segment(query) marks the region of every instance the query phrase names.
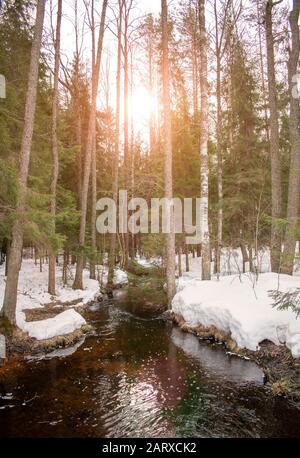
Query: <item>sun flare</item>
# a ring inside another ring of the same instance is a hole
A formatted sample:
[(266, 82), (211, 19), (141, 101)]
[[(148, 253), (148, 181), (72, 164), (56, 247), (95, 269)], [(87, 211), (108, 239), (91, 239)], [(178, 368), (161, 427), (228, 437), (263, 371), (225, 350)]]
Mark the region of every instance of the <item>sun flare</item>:
[(131, 99), (130, 107), (130, 111), (135, 123), (138, 124), (138, 127), (144, 127), (148, 125), (150, 120), (151, 116), (155, 117), (158, 109), (158, 101), (156, 97), (151, 95), (146, 88), (141, 86), (134, 89)]

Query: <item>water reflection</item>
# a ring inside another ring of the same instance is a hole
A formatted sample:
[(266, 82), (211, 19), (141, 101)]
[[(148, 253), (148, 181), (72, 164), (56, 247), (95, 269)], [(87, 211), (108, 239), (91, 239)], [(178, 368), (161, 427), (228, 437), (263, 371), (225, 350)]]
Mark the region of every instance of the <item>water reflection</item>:
[(179, 328), (174, 328), (171, 335), (172, 341), (188, 355), (200, 364), (201, 368), (206, 370), (215, 376), (226, 378), (228, 380), (239, 384), (253, 382), (259, 385), (263, 385), (263, 372), (255, 363), (233, 356), (226, 355), (223, 348), (214, 348), (202, 342), (195, 336), (191, 334), (183, 333)]
[(226, 355), (222, 348), (213, 348), (198, 340), (195, 336), (184, 333), (159, 317), (156, 309), (154, 315), (147, 318), (150, 311), (144, 300), (136, 315), (134, 310), (139, 308), (139, 301), (134, 302), (132, 293), (128, 307), (123, 293), (119, 299), (101, 304), (89, 312), (88, 319), (95, 326), (95, 333), (73, 348), (52, 353), (52, 359), (29, 360), (12, 369), (9, 376), (0, 381), (0, 436), (19, 437), (167, 437), (243, 437), (300, 436), (300, 410), (286, 401), (272, 399), (263, 386), (263, 374), (254, 363)]

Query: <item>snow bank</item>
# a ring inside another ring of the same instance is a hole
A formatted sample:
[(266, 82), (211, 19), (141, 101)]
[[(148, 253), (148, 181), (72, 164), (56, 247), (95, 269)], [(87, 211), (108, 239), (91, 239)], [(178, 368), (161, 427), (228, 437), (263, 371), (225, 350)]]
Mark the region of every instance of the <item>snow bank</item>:
[(128, 283), (128, 276), (126, 272), (118, 268), (116, 268), (114, 274), (114, 279), (113, 281), (115, 285), (126, 284)]
[[(49, 337), (36, 337), (38, 340), (55, 336), (67, 334), (81, 327), (86, 322), (81, 316), (71, 308), (66, 312), (62, 313), (51, 319), (33, 322), (26, 322), (26, 318), (24, 310), (29, 309), (41, 308), (46, 304), (55, 301), (65, 303), (76, 302), (77, 306), (89, 303), (95, 300), (99, 295), (99, 285), (98, 281), (89, 279), (89, 273), (86, 269), (83, 274), (85, 290), (73, 290), (71, 286), (64, 286), (61, 279), (62, 277), (61, 269), (57, 268), (56, 273), (57, 275), (56, 296), (54, 297), (47, 293), (48, 275), (48, 266), (44, 265), (41, 273), (39, 265), (35, 265), (34, 261), (30, 259), (23, 259), (22, 266), (19, 277), (16, 316), (16, 320), (17, 326), (25, 332), (28, 332), (31, 337), (47, 335)], [(0, 266), (0, 311), (2, 307), (5, 288), (5, 271), (4, 266)], [(73, 265), (69, 272), (74, 275), (73, 270), (76, 268)]]
[(74, 309), (70, 309), (59, 314), (52, 318), (40, 321), (30, 322), (24, 322), (22, 328), (26, 332), (30, 335), (29, 336), (39, 340), (49, 339), (53, 337), (69, 334), (85, 325), (86, 323), (85, 319), (78, 313)]
[[(114, 285), (123, 285), (128, 284), (128, 277), (127, 272), (126, 272), (119, 268), (115, 268), (113, 281)], [(99, 267), (98, 265), (100, 281), (103, 286), (107, 285), (108, 275), (108, 267), (105, 265), (100, 265)]]
[(209, 281), (200, 281), (187, 275), (179, 285), (179, 290), (173, 300), (172, 305), (173, 312), (183, 317), (187, 324), (193, 327), (201, 324), (206, 327), (214, 326), (220, 330), (230, 334), (240, 348), (245, 348), (256, 351), (263, 340), (267, 339), (277, 345), (285, 342), (295, 358), (300, 356), (300, 322), (292, 311), (280, 311), (272, 307), (272, 299), (269, 294), (270, 290), (279, 290), (283, 292), (291, 291), (300, 286), (299, 279), (291, 276), (272, 273), (260, 274), (257, 282), (252, 274), (248, 273), (240, 276), (236, 275), (221, 277), (219, 281), (215, 280)]
[(153, 268), (154, 266), (153, 262), (143, 257), (137, 256), (136, 255), (135, 261), (141, 266), (145, 268)]

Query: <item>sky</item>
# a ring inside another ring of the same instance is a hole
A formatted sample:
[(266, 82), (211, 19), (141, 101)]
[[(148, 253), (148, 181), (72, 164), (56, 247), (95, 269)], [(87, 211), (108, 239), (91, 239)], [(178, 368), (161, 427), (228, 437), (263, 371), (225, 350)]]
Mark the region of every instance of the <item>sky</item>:
[(149, 12), (153, 13), (157, 13), (160, 11), (161, 7), (161, 0), (139, 0), (140, 6), (141, 9), (145, 10), (145, 12), (149, 13)]
[[(62, 59), (66, 64), (72, 60), (75, 48), (74, 31), (74, 7), (75, 0), (64, 0), (63, 5), (63, 15), (61, 45)], [(136, 127), (141, 131), (146, 131), (149, 117), (149, 111), (153, 105), (153, 101), (149, 100), (148, 95), (143, 83), (139, 82), (137, 77), (135, 81), (136, 87), (135, 93), (133, 98), (134, 102), (134, 110), (136, 117)], [(116, 56), (117, 49), (115, 37), (108, 28), (105, 33), (104, 51), (102, 61), (104, 65), (110, 55), (110, 68), (111, 72), (110, 85), (110, 95), (111, 107), (115, 106)], [(139, 17), (151, 13), (158, 15), (161, 9), (161, 0), (134, 0), (136, 7), (133, 12), (134, 16)], [(87, 26), (83, 34), (82, 56), (84, 62), (90, 69), (91, 49), (91, 39)], [(51, 22), (50, 17), (50, 6), (52, 2), (52, 19), (55, 26), (56, 18), (56, 8), (57, 0), (51, 2), (47, 2), (46, 28), (50, 29)], [(83, 23), (83, 17), (85, 9), (83, 0), (78, 0), (79, 16), (79, 22)], [(99, 20), (102, 4), (102, 0), (95, 0), (95, 7), (99, 15), (95, 17)], [(107, 20), (112, 28), (114, 27), (112, 23), (113, 15), (108, 7), (107, 16)], [(99, 107), (103, 105), (103, 94), (101, 94), (101, 86), (100, 86), (98, 102)], [(178, 0), (169, 0), (169, 9), (175, 6)], [(109, 5), (117, 4), (117, 0), (109, 0)], [(292, 5), (292, 0), (284, 0), (285, 4)], [(149, 106), (148, 111), (144, 110), (145, 106)], [(248, 0), (242, 0), (247, 5)]]
[[(149, 111), (152, 110), (155, 103), (149, 99), (149, 94), (143, 85), (137, 76), (135, 83), (136, 85), (133, 96), (133, 104), (132, 109), (134, 113), (135, 121), (135, 126), (139, 133), (148, 140), (148, 129)], [(67, 67), (72, 60), (75, 50), (74, 27), (74, 7), (75, 0), (65, 0), (63, 3), (63, 13), (61, 37), (61, 48), (62, 60)], [(104, 51), (102, 57), (102, 63), (104, 67), (109, 55), (110, 57), (110, 98), (111, 106), (115, 107), (116, 58), (117, 46), (115, 36), (106, 28), (104, 40)], [(140, 17), (149, 13), (156, 15), (159, 14), (161, 7), (161, 0), (135, 0), (136, 7), (133, 12), (133, 16)], [(83, 62), (90, 68), (91, 50), (91, 38), (87, 26), (83, 34), (82, 55)], [(78, 0), (78, 22), (82, 23), (85, 10), (83, 0)], [(51, 2), (47, 2), (48, 4), (46, 19), (46, 26), (50, 31), (51, 23)], [(57, 0), (52, 0), (52, 20), (54, 27), (56, 22)], [(102, 7), (102, 0), (95, 0), (95, 7), (97, 12), (96, 19), (99, 23), (99, 19)], [(100, 84), (98, 102), (99, 107), (103, 106), (105, 98)], [(115, 28), (111, 22), (113, 15), (108, 7), (107, 14), (107, 23), (110, 23), (110, 27)], [(117, 0), (110, 0), (109, 5), (117, 4)]]

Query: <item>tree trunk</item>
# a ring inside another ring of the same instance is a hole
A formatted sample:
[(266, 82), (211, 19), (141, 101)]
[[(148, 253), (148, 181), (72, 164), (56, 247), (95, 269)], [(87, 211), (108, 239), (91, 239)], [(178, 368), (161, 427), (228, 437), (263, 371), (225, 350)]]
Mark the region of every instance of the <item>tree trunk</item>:
[[(96, 223), (96, 215), (97, 193), (97, 172), (96, 149), (96, 127), (94, 130), (92, 150), (91, 169), (91, 177), (92, 175), (91, 184), (91, 241), (92, 255), (90, 261), (90, 279), (96, 280), (96, 270), (95, 266), (96, 264), (97, 246)], [(94, 8), (94, 0), (92, 0), (91, 5), (91, 21), (92, 43), (92, 71), (94, 74), (95, 68), (95, 31)]]
[(300, 176), (300, 130), (299, 121), (300, 117), (299, 100), (294, 93), (294, 84), (293, 77), (297, 74), (299, 59), (300, 42), (299, 35), (299, 24), (300, 0), (293, 0), (293, 10), (291, 11), (289, 20), (292, 34), (292, 44), (289, 61), (289, 81), (290, 103), (290, 111), (289, 126), (291, 150), (291, 157), (289, 181), (287, 216), (289, 224), (286, 233), (284, 251), (284, 260), (282, 270), (285, 273), (292, 275), (294, 268), (294, 263), (296, 240), (296, 232), (299, 220), (299, 200), (300, 184), (299, 180)]
[(243, 273), (246, 273), (246, 264), (249, 263), (249, 258), (246, 247), (243, 243), (240, 244), (242, 256), (243, 269)]
[[(186, 272), (189, 272), (190, 271), (189, 260), (189, 250), (187, 244), (185, 248), (185, 252), (186, 268)], [(194, 255), (194, 251), (193, 249), (193, 253)]]
[(15, 318), (19, 273), (19, 269), (21, 264), (23, 240), (23, 221), (26, 199), (28, 174), (31, 148), (34, 124), (38, 78), (40, 50), (41, 46), (43, 27), (45, 8), (45, 0), (39, 0), (37, 4), (36, 20), (35, 25), (34, 37), (32, 45), (30, 61), (28, 85), (26, 97), (25, 115), (20, 156), (19, 189), (16, 207), (17, 217), (13, 225), (12, 234), (12, 239), (10, 255), (10, 261), (8, 267), (8, 272), (3, 305), (3, 310), (5, 315), (13, 325), (15, 322)]
[(97, 188), (96, 165), (96, 135), (94, 135), (92, 153), (92, 159), (91, 163), (92, 173), (92, 184), (91, 201), (92, 199), (91, 206), (91, 237), (92, 257), (90, 261), (90, 279), (96, 279), (96, 271), (95, 267), (96, 263), (97, 245), (96, 224), (96, 215), (97, 193)]
[[(125, 8), (124, 21), (124, 41), (123, 45), (124, 65), (124, 181), (125, 187), (130, 197), (130, 170), (129, 137), (129, 113), (128, 109), (129, 91), (129, 79), (128, 44), (128, 20), (130, 9), (130, 5), (127, 10), (126, 1), (124, 4)], [(129, 253), (129, 236), (128, 229), (127, 227), (124, 236), (124, 268), (127, 268)]]
[(260, 57), (260, 67), (262, 83), (262, 88), (264, 104), (264, 111), (265, 125), (266, 139), (269, 145), (270, 140), (270, 136), (269, 129), (267, 105), (266, 94), (265, 70), (264, 68), (263, 49), (262, 41), (261, 22), (261, 16), (260, 12), (259, 3), (260, 0), (257, 0), (257, 8), (258, 30), (259, 45)]
[[(57, 184), (59, 169), (58, 144), (57, 139), (57, 123), (58, 101), (58, 87), (59, 77), (60, 55), (60, 35), (61, 29), (62, 7), (62, 0), (58, 0), (57, 19), (56, 31), (55, 50), (54, 83), (52, 101), (52, 156), (53, 166), (50, 191), (51, 195), (50, 212), (52, 220), (52, 234), (55, 235), (56, 226), (55, 222), (56, 212), (56, 196)], [(56, 284), (55, 280), (56, 272), (56, 255), (51, 248), (49, 259), (48, 282), (48, 293), (52, 295), (56, 295)]]
[[(115, 132), (115, 142), (113, 162), (113, 172), (112, 195), (114, 201), (117, 207), (118, 199), (118, 193), (119, 171), (119, 146), (120, 141), (119, 137), (120, 133), (120, 106), (121, 84), (121, 49), (122, 27), (122, 12), (123, 4), (122, 0), (119, 0), (119, 13), (118, 36), (118, 44), (117, 67), (117, 80), (116, 85), (117, 89), (116, 102), (116, 109)], [(115, 263), (116, 253), (116, 249), (117, 233), (112, 233), (110, 239), (109, 262), (108, 278), (107, 285), (107, 289), (110, 290), (113, 288), (113, 282)]]
[(182, 250), (181, 245), (178, 250), (178, 274), (180, 278), (182, 275)]
[(67, 249), (64, 250), (63, 261), (62, 279), (62, 281), (64, 286), (67, 285), (67, 270), (69, 262), (69, 250)]
[(99, 34), (97, 54), (95, 69), (93, 76), (92, 87), (92, 99), (89, 118), (85, 157), (82, 189), (81, 210), (80, 232), (79, 237), (79, 251), (77, 261), (75, 279), (73, 285), (73, 289), (83, 289), (83, 254), (85, 242), (85, 238), (87, 209), (87, 204), (89, 183), (94, 135), (96, 120), (96, 111), (98, 88), (103, 42), (105, 27), (105, 19), (108, 0), (104, 0), (102, 8), (101, 21)]
[[(148, 78), (149, 78), (148, 82), (149, 90), (148, 88), (150, 100), (153, 100), (154, 95), (153, 94), (153, 43), (154, 27), (153, 16), (149, 14), (149, 28), (148, 33), (149, 31), (148, 44)], [(154, 107), (150, 110), (149, 123), (149, 143), (150, 157), (154, 153), (156, 141), (155, 136), (155, 126)]]
[[(163, 98), (164, 120), (164, 131), (165, 137), (164, 141), (165, 163), (165, 167), (164, 171), (165, 177), (165, 197), (170, 203), (173, 198), (172, 156), (172, 134), (171, 117), (169, 71), (168, 30), (168, 13), (167, 0), (161, 0), (162, 34), (162, 47), (163, 53), (162, 62), (163, 84)], [(166, 260), (167, 294), (169, 308), (176, 291), (175, 278), (175, 232), (174, 209), (173, 205), (167, 206), (170, 210), (168, 215), (169, 219), (169, 233), (167, 233), (165, 238)]]
[(201, 181), (200, 185), (201, 203), (201, 213), (202, 251), (202, 280), (211, 280), (211, 266), (210, 243), (209, 226), (208, 222), (209, 188), (208, 190), (209, 178), (208, 149), (208, 91), (207, 68), (207, 41), (206, 30), (205, 7), (205, 0), (199, 0), (199, 16), (200, 38), (200, 76), (201, 98), (200, 134), (200, 156), (201, 160), (200, 171), (200, 177)]
[(281, 256), (281, 234), (276, 224), (276, 220), (282, 216), (282, 200), (281, 177), (280, 152), (279, 147), (279, 125), (278, 118), (277, 95), (275, 73), (274, 44), (272, 21), (272, 14), (273, 2), (268, 0), (266, 6), (265, 22), (266, 28), (267, 57), (268, 71), (268, 85), (269, 99), (270, 121), (270, 143), (271, 165), (272, 197), (272, 215), (271, 244), (271, 267), (273, 272), (280, 272)]
[(217, 53), (217, 179), (218, 201), (217, 233), (216, 255), (216, 273), (219, 274), (220, 272), (220, 266), (221, 252), (223, 236), (223, 159), (221, 141), (222, 129), (221, 124), (222, 120), (221, 111), (221, 59), (219, 51)]
[(8, 272), (8, 267), (10, 258), (11, 244), (11, 243), (8, 239), (6, 249), (5, 270), (5, 275), (7, 278)]

